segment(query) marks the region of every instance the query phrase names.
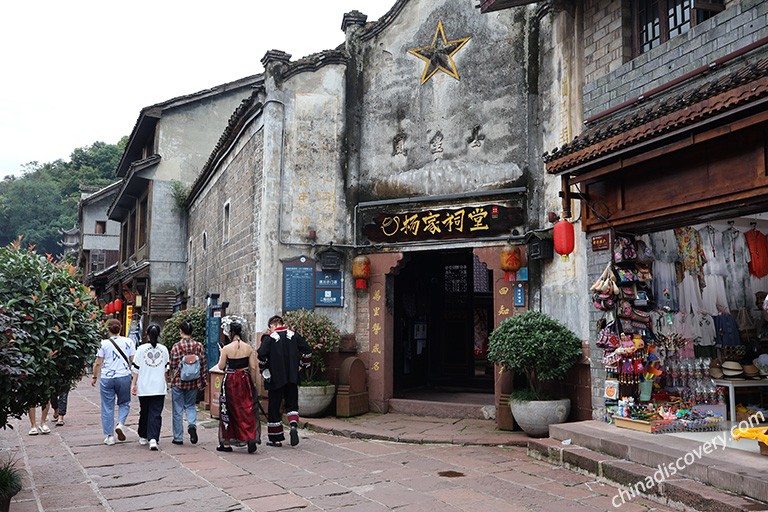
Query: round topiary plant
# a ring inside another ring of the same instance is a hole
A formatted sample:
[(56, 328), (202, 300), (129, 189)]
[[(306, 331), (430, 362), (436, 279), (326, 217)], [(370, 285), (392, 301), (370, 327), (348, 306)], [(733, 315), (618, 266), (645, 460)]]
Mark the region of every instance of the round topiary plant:
[(542, 399), (541, 382), (562, 379), (582, 354), (582, 344), (580, 339), (566, 326), (544, 313), (533, 311), (527, 311), (521, 314), (508, 317), (490, 334), (487, 359), (509, 370), (519, 371), (525, 374), (533, 399)]
[(324, 354), (337, 350), (341, 339), (341, 332), (331, 319), (324, 315), (311, 310), (302, 309), (288, 312), (283, 316), (286, 327), (298, 333), (304, 337), (312, 349), (312, 363), (306, 374), (306, 379), (302, 380), (302, 385), (324, 385), (329, 383), (325, 374), (326, 366)]
[(22, 248), (18, 241), (0, 249), (0, 309), (12, 323), (18, 333), (7, 334), (2, 343), (11, 345), (21, 353), (21, 368), (27, 376), (16, 379), (8, 398), (0, 400), (0, 427), (5, 427), (9, 417), (19, 417), (30, 407), (47, 402), (50, 397), (70, 388), (79, 381), (94, 359), (102, 338), (103, 326), (101, 309), (88, 288), (78, 281), (76, 269), (68, 263), (54, 261), (53, 256), (41, 256), (31, 248)]
[(206, 341), (206, 312), (205, 308), (199, 307), (192, 307), (185, 310), (179, 311), (173, 314), (163, 325), (159, 340), (170, 350), (176, 342), (180, 341), (180, 326), (185, 321), (190, 321), (193, 328), (192, 339), (205, 345)]

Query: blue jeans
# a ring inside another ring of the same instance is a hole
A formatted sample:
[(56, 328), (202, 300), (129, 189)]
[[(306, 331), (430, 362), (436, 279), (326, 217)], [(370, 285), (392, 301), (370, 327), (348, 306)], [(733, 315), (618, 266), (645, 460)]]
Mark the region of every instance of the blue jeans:
[(118, 423), (124, 423), (127, 419), (130, 409), (131, 395), (130, 390), (132, 377), (128, 376), (106, 379), (100, 379), (101, 413), (102, 426), (104, 435), (114, 435), (114, 416), (115, 400), (117, 397), (118, 413)]
[(183, 390), (176, 387), (171, 387), (172, 397), (172, 420), (173, 440), (178, 441), (183, 441), (183, 414), (186, 413), (187, 422), (189, 426), (196, 426), (196, 407), (197, 389)]

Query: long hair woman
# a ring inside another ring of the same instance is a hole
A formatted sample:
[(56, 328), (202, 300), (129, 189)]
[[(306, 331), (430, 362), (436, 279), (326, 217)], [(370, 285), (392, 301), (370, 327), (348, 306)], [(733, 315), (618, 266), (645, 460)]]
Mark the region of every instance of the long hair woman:
[(133, 361), (133, 374), (131, 388), (131, 394), (139, 396), (140, 412), (138, 430), (140, 444), (144, 445), (148, 442), (150, 450), (157, 451), (162, 421), (162, 414), (165, 396), (167, 391), (166, 376), (169, 360), (169, 353), (167, 348), (158, 342), (161, 329), (157, 324), (151, 324), (146, 331), (149, 342), (139, 346)]
[(242, 339), (242, 326), (234, 321), (230, 326), (230, 336), (231, 342), (222, 348), (218, 366), (225, 374), (221, 389), (220, 406), (219, 451), (232, 452), (231, 441), (247, 442), (248, 453), (254, 453), (260, 443), (260, 423), (258, 415), (258, 394), (255, 386), (258, 364), (255, 350)]

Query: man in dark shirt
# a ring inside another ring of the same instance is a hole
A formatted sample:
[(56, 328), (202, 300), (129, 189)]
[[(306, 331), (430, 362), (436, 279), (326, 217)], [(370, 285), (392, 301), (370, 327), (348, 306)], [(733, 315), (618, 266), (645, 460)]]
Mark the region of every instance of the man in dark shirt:
[(299, 442), (297, 427), (299, 419), (298, 406), (298, 385), (300, 381), (299, 372), (300, 367), (308, 367), (311, 363), (311, 348), (302, 336), (286, 327), (281, 316), (274, 316), (268, 321), (269, 331), (263, 335), (257, 352), (260, 368), (268, 394), (268, 446), (281, 446), (285, 439), (281, 413), (281, 406), (284, 400), (287, 420), (290, 426), (290, 444), (295, 447)]

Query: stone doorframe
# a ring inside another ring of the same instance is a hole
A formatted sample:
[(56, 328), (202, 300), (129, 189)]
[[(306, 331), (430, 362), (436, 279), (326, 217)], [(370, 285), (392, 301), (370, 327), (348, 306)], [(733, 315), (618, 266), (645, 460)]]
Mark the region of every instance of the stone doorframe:
[[(357, 300), (357, 334), (359, 342), (359, 357), (364, 361), (368, 374), (368, 386), (370, 409), (375, 412), (386, 413), (389, 407), (389, 401), (393, 396), (394, 309), (392, 302), (394, 294), (392, 289), (388, 289), (387, 285), (398, 272), (404, 256), (402, 252), (368, 254), (371, 265), (371, 270), (367, 289), (358, 291)], [(473, 248), (474, 253), (494, 274), (494, 329), (505, 318), (516, 312), (511, 283), (505, 281), (504, 273), (501, 269), (500, 252), (501, 246)], [(512, 388), (512, 377), (510, 372), (501, 372), (496, 368), (494, 385), (497, 425), (501, 430), (513, 430), (514, 424), (507, 402)], [(521, 248), (525, 262), (525, 245)]]

